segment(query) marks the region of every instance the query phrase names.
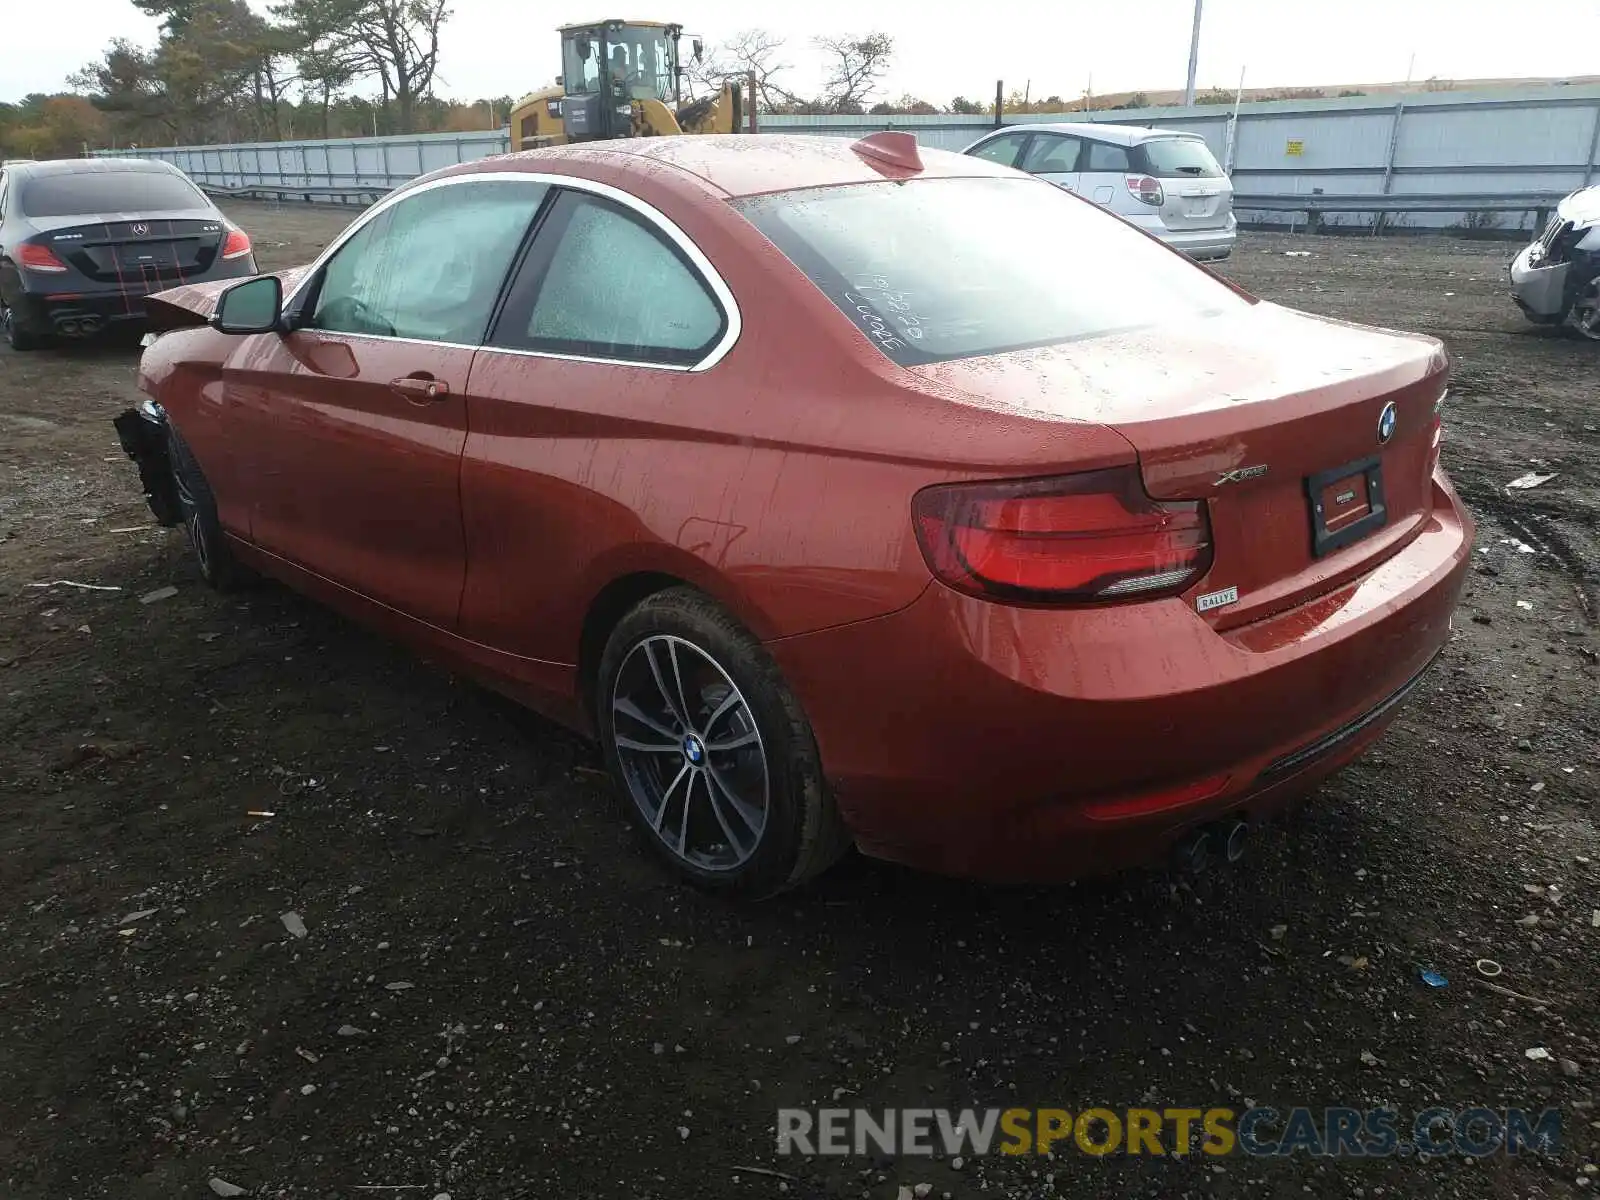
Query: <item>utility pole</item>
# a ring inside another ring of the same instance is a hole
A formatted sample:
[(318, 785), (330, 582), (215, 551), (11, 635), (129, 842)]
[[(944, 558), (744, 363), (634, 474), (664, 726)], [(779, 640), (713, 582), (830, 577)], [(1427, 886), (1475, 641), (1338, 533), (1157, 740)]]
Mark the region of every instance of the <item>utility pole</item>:
[(1186, 108), (1195, 105), (1198, 50), (1201, 26), (1203, 0), (1195, 0), (1191, 42), (1184, 102)]

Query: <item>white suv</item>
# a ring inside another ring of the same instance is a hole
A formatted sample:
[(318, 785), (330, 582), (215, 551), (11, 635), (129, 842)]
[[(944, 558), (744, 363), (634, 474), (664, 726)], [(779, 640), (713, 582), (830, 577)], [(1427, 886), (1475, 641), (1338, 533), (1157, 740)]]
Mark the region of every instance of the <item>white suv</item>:
[(1235, 245), (1237, 224), (1232, 210), (1233, 186), (1200, 135), (1110, 124), (1082, 123), (1007, 125), (967, 147), (964, 152), (1027, 171), (1100, 204), (1195, 259), (1226, 259)]

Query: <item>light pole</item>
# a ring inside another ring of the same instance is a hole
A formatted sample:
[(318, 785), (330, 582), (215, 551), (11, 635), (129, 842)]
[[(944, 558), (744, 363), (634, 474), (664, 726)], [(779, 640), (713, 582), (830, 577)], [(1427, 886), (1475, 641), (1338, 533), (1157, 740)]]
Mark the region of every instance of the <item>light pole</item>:
[(1191, 107), (1195, 104), (1198, 48), (1201, 26), (1203, 0), (1195, 0), (1193, 23), (1184, 102), (1186, 107)]

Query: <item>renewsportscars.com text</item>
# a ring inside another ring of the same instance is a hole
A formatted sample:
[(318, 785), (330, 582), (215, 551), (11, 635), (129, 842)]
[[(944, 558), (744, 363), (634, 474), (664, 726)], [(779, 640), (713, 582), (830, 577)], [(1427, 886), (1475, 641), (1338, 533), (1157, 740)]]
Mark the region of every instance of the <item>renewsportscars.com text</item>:
[(1053, 1154), (1174, 1156), (1197, 1153), (1209, 1155), (1368, 1157), (1521, 1154), (1555, 1155), (1560, 1147), (1561, 1117), (1556, 1109), (1429, 1108), (1407, 1118), (1395, 1110), (1340, 1107), (1278, 1109), (1262, 1106), (1242, 1110), (1222, 1107), (1111, 1108), (903, 1109), (778, 1109), (777, 1149), (783, 1155), (842, 1156), (882, 1153), (900, 1156)]

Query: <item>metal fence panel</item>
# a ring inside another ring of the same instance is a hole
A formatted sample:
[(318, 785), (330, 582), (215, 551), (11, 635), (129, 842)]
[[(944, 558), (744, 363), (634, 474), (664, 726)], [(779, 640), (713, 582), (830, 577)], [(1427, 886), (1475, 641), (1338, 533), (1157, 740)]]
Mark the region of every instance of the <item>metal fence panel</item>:
[[(1403, 96), (1373, 96), (1242, 105), (1236, 127), (1226, 106), (1121, 110), (1007, 116), (1007, 124), (1119, 123), (1202, 134), (1219, 160), (1227, 161), (1231, 141), (1233, 178), (1241, 219), (1271, 223), (1301, 219), (1289, 210), (1298, 199), (1459, 194), (1461, 212), (1406, 211), (1404, 223), (1417, 227), (1456, 225), (1477, 198), (1530, 196), (1529, 213), (1506, 211), (1498, 218), (1507, 225), (1532, 225), (1535, 205), (1600, 178), (1600, 86), (1474, 95), (1445, 92)], [(197, 147), (138, 148), (95, 152), (166, 159), (206, 187), (230, 194), (249, 187), (311, 200), (366, 200), (423, 173), (510, 150), (509, 130)], [(992, 116), (924, 115), (824, 115), (762, 116), (760, 126), (766, 132), (856, 138), (887, 127), (911, 132), (929, 148), (959, 151), (993, 127)], [(1371, 223), (1377, 215), (1330, 206), (1344, 223)], [(1249, 208), (1251, 198), (1272, 202), (1273, 211)]]

